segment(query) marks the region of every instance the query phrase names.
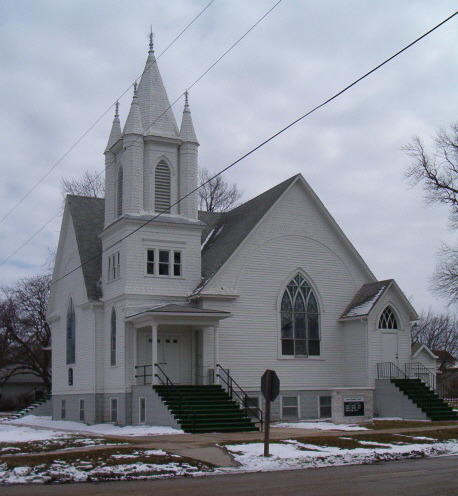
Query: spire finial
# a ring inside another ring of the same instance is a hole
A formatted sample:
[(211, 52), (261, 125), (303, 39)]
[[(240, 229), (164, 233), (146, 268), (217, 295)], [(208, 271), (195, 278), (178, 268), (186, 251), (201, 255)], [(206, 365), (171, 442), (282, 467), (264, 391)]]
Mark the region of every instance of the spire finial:
[(187, 89), (184, 94), (185, 96), (185, 106), (188, 106), (189, 102), (188, 99), (188, 95), (189, 93)]
[(115, 106), (115, 117), (119, 117), (119, 101), (116, 101)]
[(149, 52), (155, 53), (154, 52), (154, 34), (152, 30), (152, 24), (151, 26), (149, 36)]
[(138, 96), (137, 95), (137, 87), (138, 85), (136, 80), (133, 84), (134, 92), (134, 97)]

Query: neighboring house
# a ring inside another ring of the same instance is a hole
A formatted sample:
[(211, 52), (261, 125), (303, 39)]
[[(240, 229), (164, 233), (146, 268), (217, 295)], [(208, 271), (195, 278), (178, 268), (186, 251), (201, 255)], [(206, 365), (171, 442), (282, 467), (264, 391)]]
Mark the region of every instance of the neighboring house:
[(106, 199), (67, 196), (53, 278), (48, 317), (52, 328), (53, 358), (53, 418), (98, 422), (177, 424), (151, 385), (168, 381), (182, 385), (208, 384), (222, 382), (220, 364), (249, 395), (250, 404), (261, 405), (260, 380), (265, 369), (275, 369), (280, 379), (280, 394), (272, 406), (273, 419), (332, 418), (336, 421), (370, 418), (375, 413), (383, 413), (383, 393), (378, 394), (378, 410), (374, 412), (374, 393), (380, 376), (386, 377), (387, 364), (402, 368), (411, 361), (410, 327), (418, 315), (393, 279), (379, 282), (300, 173), (227, 213), (197, 212), (198, 145), (187, 97), (179, 130), (177, 125), (151, 47), (147, 62), (122, 131), (117, 109), (106, 151)]
[(0, 386), (0, 410), (6, 410), (17, 409), (26, 405), (43, 395), (44, 391), (44, 383), (42, 379), (31, 373), (24, 372), (10, 377), (6, 383)]

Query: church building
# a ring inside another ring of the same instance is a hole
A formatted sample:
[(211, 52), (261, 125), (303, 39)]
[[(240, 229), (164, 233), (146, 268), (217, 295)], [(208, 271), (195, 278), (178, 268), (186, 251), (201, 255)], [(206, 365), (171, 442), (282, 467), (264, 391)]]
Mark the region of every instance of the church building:
[[(122, 129), (118, 104), (105, 153), (105, 199), (67, 196), (47, 313), (52, 330), (53, 418), (99, 423), (171, 425), (195, 432), (213, 430), (249, 430), (259, 419), (265, 404), (261, 392), (261, 377), (267, 369), (274, 370), (280, 381), (279, 393), (272, 405), (272, 419), (330, 419), (340, 423), (396, 413), (413, 418), (427, 418), (416, 405), (405, 405), (407, 396), (392, 383), (393, 376), (399, 378), (415, 363), (427, 372), (435, 372), (435, 356), (425, 347), (412, 356), (410, 329), (418, 315), (394, 280), (378, 281), (300, 173), (226, 213), (197, 211), (198, 143), (187, 95), (179, 128), (172, 111), (151, 44), (144, 70)], [(235, 404), (240, 413), (228, 412)]]

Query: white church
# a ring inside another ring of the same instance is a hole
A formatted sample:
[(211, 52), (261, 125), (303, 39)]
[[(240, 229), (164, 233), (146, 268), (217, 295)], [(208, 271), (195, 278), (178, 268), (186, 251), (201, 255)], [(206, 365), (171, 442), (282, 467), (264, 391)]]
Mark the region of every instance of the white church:
[(418, 315), (394, 280), (378, 281), (300, 173), (226, 213), (200, 212), (197, 207), (198, 143), (187, 98), (178, 128), (151, 46), (145, 68), (122, 129), (117, 108), (105, 153), (105, 199), (67, 196), (55, 265), (48, 315), (52, 331), (53, 418), (93, 423), (144, 424), (179, 426), (190, 432), (250, 430), (261, 420), (264, 403), (259, 382), (266, 368), (277, 372), (281, 390), (272, 405), (272, 419), (332, 419), (336, 422), (359, 421), (378, 415), (393, 415), (411, 418), (433, 418), (400, 383), (408, 381), (420, 388), (421, 378), (435, 373), (435, 356), (425, 347), (411, 348), (410, 329)]

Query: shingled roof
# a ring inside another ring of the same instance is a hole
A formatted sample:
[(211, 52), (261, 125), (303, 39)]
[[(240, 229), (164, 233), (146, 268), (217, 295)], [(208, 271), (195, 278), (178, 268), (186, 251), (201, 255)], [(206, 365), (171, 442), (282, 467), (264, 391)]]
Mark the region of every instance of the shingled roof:
[(67, 201), (75, 231), (78, 249), (86, 288), (87, 296), (89, 300), (97, 300), (99, 296), (98, 284), (101, 277), (101, 271), (102, 261), (101, 257), (102, 251), (102, 244), (99, 236), (103, 230), (104, 222), (104, 199), (87, 197), (72, 195), (67, 195)]
[(203, 282), (196, 290), (200, 290), (227, 260), (253, 229), (276, 201), (296, 179), (298, 174), (272, 188), (251, 200), (228, 212), (217, 214), (205, 212), (199, 212), (199, 219), (207, 223), (207, 227), (202, 234), (202, 272)]
[(341, 319), (360, 317), (367, 316), (386, 290), (392, 284), (393, 278), (388, 280), (380, 281), (364, 284), (359, 290), (342, 314)]

